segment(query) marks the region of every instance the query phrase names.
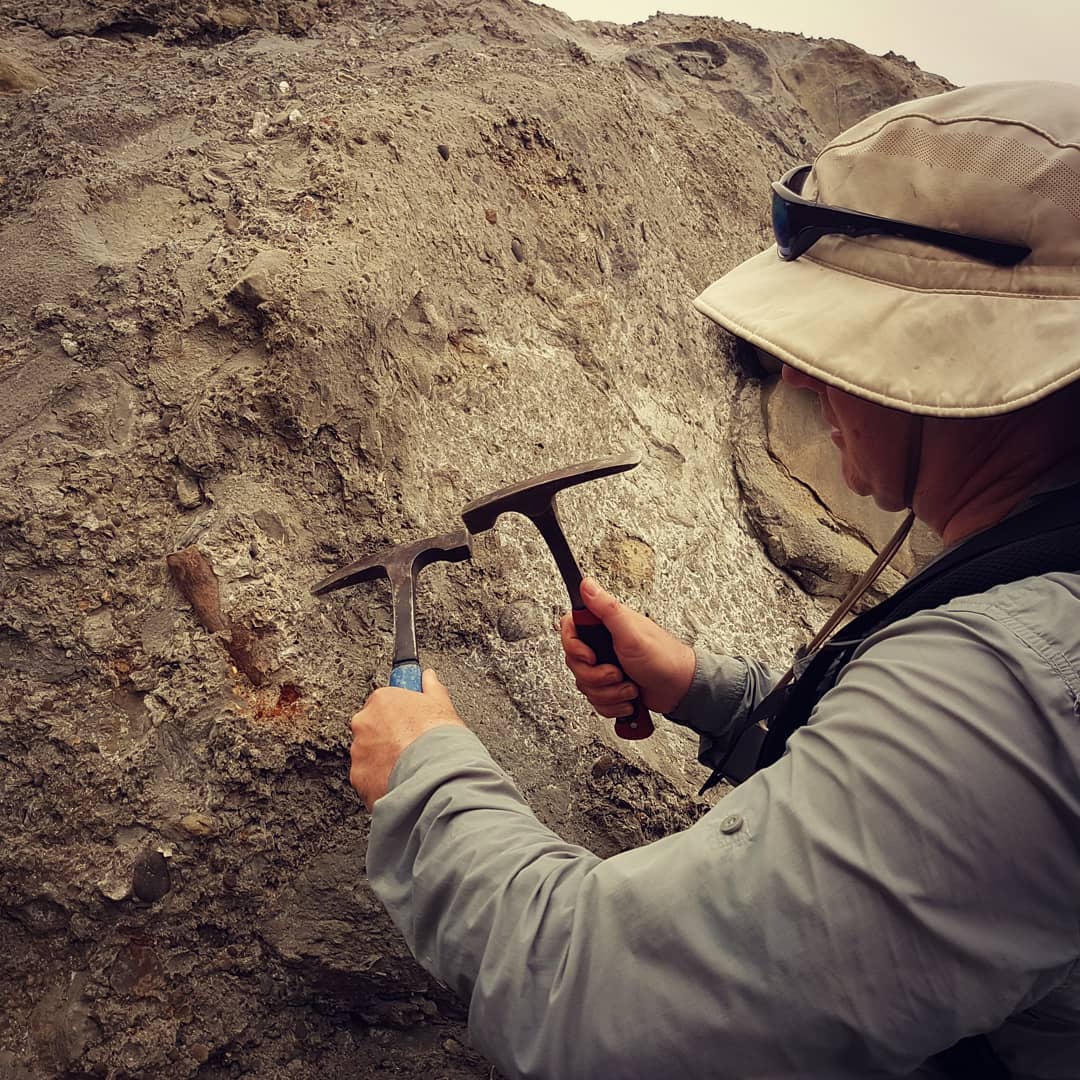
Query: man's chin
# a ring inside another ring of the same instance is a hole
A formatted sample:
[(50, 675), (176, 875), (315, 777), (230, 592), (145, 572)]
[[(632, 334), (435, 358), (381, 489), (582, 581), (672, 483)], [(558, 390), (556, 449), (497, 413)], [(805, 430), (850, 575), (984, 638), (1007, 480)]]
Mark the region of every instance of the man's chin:
[(890, 513), (895, 513), (907, 510), (907, 507), (902, 500), (895, 498), (887, 498), (872, 492), (874, 501), (877, 507), (883, 511)]
[[(855, 494), (861, 497), (865, 497), (873, 494), (870, 486), (867, 482), (865, 477), (860, 474), (856, 471), (845, 465), (843, 473), (846, 486)], [(875, 502), (878, 497), (875, 495)]]
[(845, 481), (848, 488), (856, 495), (860, 497), (871, 497), (877, 507), (883, 511), (891, 513), (903, 511), (908, 509), (902, 500), (895, 496), (889, 496), (873, 490), (865, 478), (857, 474), (845, 473)]

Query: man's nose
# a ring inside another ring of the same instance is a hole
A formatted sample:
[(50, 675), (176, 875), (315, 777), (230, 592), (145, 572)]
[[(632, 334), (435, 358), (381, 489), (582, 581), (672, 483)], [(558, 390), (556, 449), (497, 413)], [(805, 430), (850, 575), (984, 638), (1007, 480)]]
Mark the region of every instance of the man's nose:
[(820, 394), (824, 393), (826, 386), (821, 380), (806, 374), (785, 363), (782, 368), (781, 378), (796, 389), (805, 389)]

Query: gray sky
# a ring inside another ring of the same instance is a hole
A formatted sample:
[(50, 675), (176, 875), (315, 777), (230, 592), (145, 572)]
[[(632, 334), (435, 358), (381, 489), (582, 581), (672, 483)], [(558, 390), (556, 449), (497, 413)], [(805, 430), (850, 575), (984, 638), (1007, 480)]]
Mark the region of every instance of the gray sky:
[(1076, 0), (816, 0), (555, 0), (545, 2), (577, 19), (593, 19), (628, 23), (649, 18), (658, 10), (728, 18), (768, 29), (798, 32), (817, 37), (839, 37), (878, 55), (893, 49), (920, 65), (959, 84), (1014, 79), (1047, 79), (1080, 83), (1080, 63), (1077, 46), (1080, 36), (1080, 2)]

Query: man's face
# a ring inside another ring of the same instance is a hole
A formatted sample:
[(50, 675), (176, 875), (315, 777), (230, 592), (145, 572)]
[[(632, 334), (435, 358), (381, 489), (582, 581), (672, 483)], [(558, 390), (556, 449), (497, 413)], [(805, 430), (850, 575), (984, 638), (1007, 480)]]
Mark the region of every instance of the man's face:
[(869, 402), (832, 387), (785, 364), (782, 371), (782, 378), (794, 387), (811, 391), (818, 396), (824, 420), (829, 427), (832, 440), (841, 451), (843, 474), (847, 487), (860, 496), (872, 496), (881, 509), (892, 512), (906, 509), (907, 481), (912, 439), (916, 437), (914, 418), (910, 415)]

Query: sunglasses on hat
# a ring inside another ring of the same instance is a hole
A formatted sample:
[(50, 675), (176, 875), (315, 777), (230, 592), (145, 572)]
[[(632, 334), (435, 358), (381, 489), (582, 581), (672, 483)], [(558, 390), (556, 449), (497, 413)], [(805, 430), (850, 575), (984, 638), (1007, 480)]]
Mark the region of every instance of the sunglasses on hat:
[(781, 180), (772, 183), (772, 220), (779, 256), (789, 262), (803, 254), (820, 238), (827, 235), (863, 236), (868, 235), (892, 235), (948, 249), (1003, 266), (1014, 265), (1030, 254), (1032, 250), (1026, 246), (973, 237), (825, 205), (803, 198), (800, 192), (813, 166), (800, 165), (788, 172)]

